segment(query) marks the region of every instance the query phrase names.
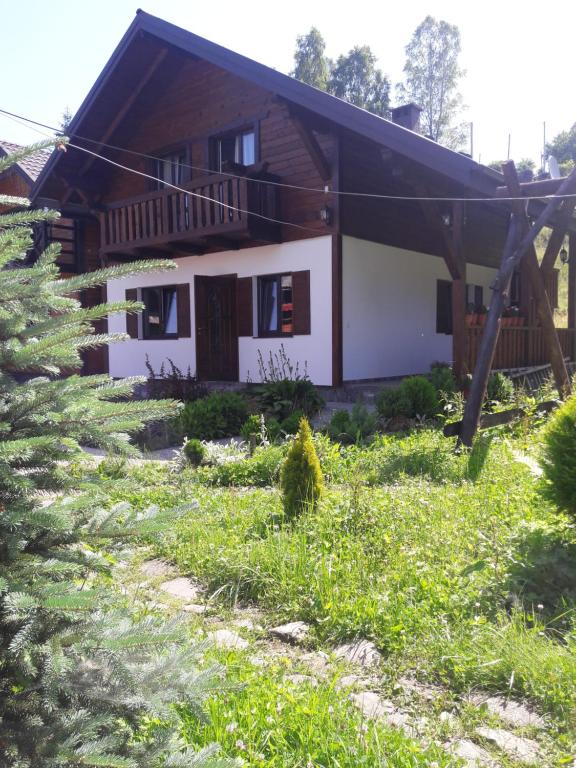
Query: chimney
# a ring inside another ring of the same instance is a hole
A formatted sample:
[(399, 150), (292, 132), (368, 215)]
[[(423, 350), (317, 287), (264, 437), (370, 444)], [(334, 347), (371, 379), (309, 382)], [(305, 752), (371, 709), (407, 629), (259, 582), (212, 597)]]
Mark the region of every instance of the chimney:
[(391, 111), (392, 121), (397, 124), (415, 132), (420, 132), (419, 123), (420, 114), (422, 109), (413, 102), (393, 108)]

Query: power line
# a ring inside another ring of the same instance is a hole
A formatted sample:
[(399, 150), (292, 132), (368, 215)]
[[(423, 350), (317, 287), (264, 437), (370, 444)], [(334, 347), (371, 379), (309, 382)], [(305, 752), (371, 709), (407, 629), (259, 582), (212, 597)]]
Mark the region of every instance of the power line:
[[(415, 202), (444, 202), (483, 203), (528, 201), (535, 200), (567, 199), (576, 197), (576, 193), (560, 195), (552, 194), (523, 196), (519, 197), (443, 197), (425, 196), (387, 195), (376, 193), (324, 189), (292, 184), (271, 180), (250, 178), (243, 175), (220, 171), (220, 175), (238, 179), (243, 179), (251, 183), (265, 184), (300, 191), (312, 192), (325, 195), (356, 197), (394, 201)], [(82, 136), (74, 133), (75, 138), (103, 147), (148, 159), (159, 161), (166, 159), (156, 156)], [(67, 136), (63, 130), (8, 111), (0, 108), (0, 113), (18, 120), (48, 129), (62, 136)], [(151, 178), (156, 178), (144, 173), (116, 163), (103, 155), (93, 152), (95, 156), (127, 170)], [(182, 163), (183, 167), (209, 174), (214, 174), (213, 169)], [(72, 146), (83, 151), (90, 152), (88, 149), (68, 143)], [(189, 190), (182, 189), (181, 191), (192, 194)], [(295, 224), (289, 224), (293, 226), (302, 226)]]

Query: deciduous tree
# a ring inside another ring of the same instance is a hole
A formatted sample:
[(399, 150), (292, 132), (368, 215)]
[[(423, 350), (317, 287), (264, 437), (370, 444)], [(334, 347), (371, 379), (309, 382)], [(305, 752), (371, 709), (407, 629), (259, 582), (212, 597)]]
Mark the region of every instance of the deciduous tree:
[(325, 55), (325, 41), (317, 28), (312, 27), (307, 35), (298, 35), (294, 57), (295, 67), (291, 75), (299, 80), (322, 90), (326, 90), (330, 73), (331, 62)]
[(350, 50), (348, 54), (339, 56), (333, 69), (328, 84), (328, 90), (334, 95), (362, 108), (382, 116), (387, 116), (389, 111), (390, 81), (376, 65), (377, 60), (370, 47), (366, 46), (357, 46)]
[(460, 34), (458, 27), (445, 21), (438, 21), (431, 16), (427, 16), (415, 31), (410, 42), (406, 47), (406, 62), (404, 68), (404, 83), (397, 85), (397, 95), (400, 101), (417, 103), (422, 109), (421, 120), (422, 132), (438, 142), (455, 149), (461, 147), (465, 136), (464, 125), (456, 123), (462, 108), (462, 98), (458, 90), (458, 83), (464, 73), (458, 63), (461, 46)]

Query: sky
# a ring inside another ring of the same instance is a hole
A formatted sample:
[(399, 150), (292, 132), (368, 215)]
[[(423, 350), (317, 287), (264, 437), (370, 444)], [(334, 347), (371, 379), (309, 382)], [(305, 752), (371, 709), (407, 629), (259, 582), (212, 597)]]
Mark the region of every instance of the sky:
[[(393, 84), (401, 80), (406, 46), (416, 27), (428, 14), (459, 26), (462, 39), (461, 64), (466, 71), (460, 90), (468, 107), (462, 119), (473, 123), (475, 159), (484, 163), (507, 158), (510, 136), (510, 156), (517, 160), (529, 156), (539, 165), (543, 142), (544, 121), (548, 140), (576, 122), (576, 91), (573, 87), (574, 55), (569, 40), (576, 23), (576, 3), (569, 0), (551, 0), (546, 4), (521, 0), (406, 0), (394, 4), (365, 0), (321, 2), (308, 0), (290, 0), (287, 5), (259, 0), (211, 0), (141, 0), (143, 9), (287, 74), (292, 69), (295, 38), (315, 25), (326, 39), (328, 56), (334, 58), (358, 44), (369, 44)], [(136, 13), (137, 0), (0, 0), (3, 22), (2, 44), (0, 48), (0, 107), (50, 125), (59, 125), (65, 108), (75, 112)], [(0, 139), (28, 144), (41, 138), (37, 133), (0, 114)]]

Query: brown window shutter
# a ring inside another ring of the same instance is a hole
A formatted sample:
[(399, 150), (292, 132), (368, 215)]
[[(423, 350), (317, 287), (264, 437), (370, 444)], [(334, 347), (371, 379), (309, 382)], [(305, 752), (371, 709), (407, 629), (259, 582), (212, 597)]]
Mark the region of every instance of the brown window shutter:
[(236, 283), (237, 295), (236, 299), (237, 313), (237, 325), (239, 337), (253, 337), (253, 295), (252, 291), (253, 285), (253, 279), (249, 277), (238, 278)]
[(310, 283), (310, 270), (304, 270), (292, 273), (293, 318), (293, 335), (307, 335), (311, 333)]
[(191, 319), (190, 296), (190, 287), (189, 283), (177, 285), (177, 312), (178, 334), (178, 338), (187, 338), (191, 337)]
[[(138, 314), (132, 312), (130, 313), (126, 313), (126, 331), (131, 338), (138, 339)], [(126, 301), (137, 301), (137, 289), (134, 288), (125, 290), (125, 295)]]

